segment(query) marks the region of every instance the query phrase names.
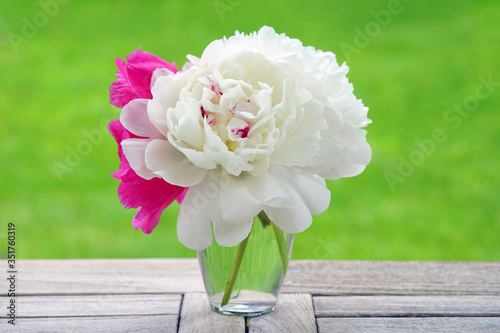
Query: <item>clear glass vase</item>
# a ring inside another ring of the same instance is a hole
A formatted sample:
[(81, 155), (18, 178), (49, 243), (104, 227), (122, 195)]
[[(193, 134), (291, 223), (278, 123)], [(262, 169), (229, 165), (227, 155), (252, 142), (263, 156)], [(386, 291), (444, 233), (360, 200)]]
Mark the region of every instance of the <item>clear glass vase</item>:
[[(291, 254), (294, 235), (284, 233), (270, 221), (263, 223), (256, 217), (242, 254), (240, 257), (242, 245), (245, 241), (234, 247), (228, 247), (220, 246), (214, 239), (211, 246), (202, 251), (198, 251), (198, 258), (211, 308), (222, 314), (243, 316), (250, 317), (262, 315), (273, 311), (276, 305)], [(221, 306), (225, 292), (229, 298), (227, 304)], [(242, 258), (236, 276), (234, 272), (238, 262), (237, 258)], [(228, 290), (227, 285), (232, 278), (234, 278), (234, 286)]]

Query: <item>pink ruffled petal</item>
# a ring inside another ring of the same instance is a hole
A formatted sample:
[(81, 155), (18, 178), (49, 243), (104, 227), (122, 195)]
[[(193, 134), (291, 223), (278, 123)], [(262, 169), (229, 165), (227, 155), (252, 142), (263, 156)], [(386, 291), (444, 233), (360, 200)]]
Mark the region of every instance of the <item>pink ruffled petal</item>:
[(127, 69), (128, 79), (132, 88), (140, 98), (145, 98), (152, 99), (151, 88), (151, 78), (154, 71), (158, 68), (165, 68), (173, 72), (174, 74), (179, 71), (174, 64), (171, 64), (164, 60), (152, 54), (146, 52), (140, 51), (140, 48), (128, 56), (127, 57), (128, 68)]
[(118, 71), (117, 74), (118, 80), (113, 83), (110, 88), (110, 103), (115, 106), (122, 108), (128, 103), (132, 100), (138, 98), (137, 94), (132, 90), (128, 82), (123, 77)]
[(110, 103), (120, 108), (124, 106), (133, 99), (142, 98), (151, 99), (151, 79), (154, 71), (159, 68), (164, 68), (169, 70), (174, 73), (179, 71), (176, 66), (152, 54), (141, 51), (139, 48), (126, 57), (127, 63), (121, 59), (117, 58), (116, 63), (119, 70), (116, 74), (117, 80), (110, 86)]
[(124, 128), (119, 119), (117, 119), (112, 121), (107, 125), (111, 133), (117, 142), (118, 146), (118, 154), (121, 163), (118, 170), (111, 174), (112, 177), (123, 181), (140, 181), (141, 179), (130, 166), (130, 165), (125, 156), (122, 149), (121, 142), (126, 139), (137, 137), (131, 133)]
[(163, 209), (148, 211), (141, 207), (133, 218), (132, 223), (133, 228), (137, 230), (137, 229), (141, 228), (142, 231), (147, 234), (150, 234), (157, 225), (161, 216)]
[(133, 220), (132, 224), (135, 229), (141, 228), (144, 233), (151, 233), (153, 229), (157, 226), (159, 219), (163, 210), (175, 200), (180, 194), (184, 192), (184, 188), (170, 184), (159, 178), (155, 178), (150, 180), (144, 180), (140, 182), (123, 182), (119, 185), (118, 194), (121, 202), (125, 208), (140, 208)]

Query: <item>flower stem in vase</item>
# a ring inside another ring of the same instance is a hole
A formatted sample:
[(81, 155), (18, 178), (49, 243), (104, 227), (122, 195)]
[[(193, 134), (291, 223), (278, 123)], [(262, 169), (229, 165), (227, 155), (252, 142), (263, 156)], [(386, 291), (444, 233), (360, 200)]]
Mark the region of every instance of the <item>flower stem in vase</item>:
[(226, 286), (221, 304), (221, 308), (222, 307), (228, 304), (230, 296), (234, 287), (235, 282), (240, 268), (243, 257), (250, 235), (248, 235), (240, 244), (238, 250), (235, 261), (232, 268), (229, 278), (226, 284)]
[[(222, 307), (228, 304), (231, 295), (236, 281), (243, 257), (250, 235), (250, 233), (240, 244), (237, 253), (228, 281), (227, 281), (222, 301), (220, 306)], [(269, 218), (263, 210), (257, 215), (262, 224), (264, 228), (271, 225), (276, 239), (279, 253), (281, 258), (283, 270), (283, 277), (286, 273), (288, 264), (288, 253), (285, 239), (282, 232), (280, 228), (275, 225)]]
[(285, 275), (287, 270), (288, 262), (288, 253), (286, 243), (284, 238), (283, 233), (279, 227), (278, 227), (272, 222), (264, 211), (261, 211), (258, 216), (264, 228), (271, 224), (275, 235), (282, 263), (283, 269), (283, 275)]
[(263, 211), (261, 211), (258, 215), (258, 217), (262, 224), (264, 228), (265, 228), (271, 224), (272, 223), (265, 212)]

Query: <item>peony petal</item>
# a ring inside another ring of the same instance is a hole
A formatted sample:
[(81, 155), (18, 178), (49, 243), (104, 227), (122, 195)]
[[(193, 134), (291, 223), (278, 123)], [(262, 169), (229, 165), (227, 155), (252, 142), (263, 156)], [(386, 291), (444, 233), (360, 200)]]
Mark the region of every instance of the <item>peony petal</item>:
[(162, 134), (166, 136), (168, 132), (167, 117), (167, 110), (170, 108), (175, 106), (179, 98), (180, 88), (173, 76), (164, 76), (157, 79), (152, 91), (154, 98), (148, 102), (148, 106), (147, 111), (150, 119), (153, 124)]
[(347, 151), (344, 156), (336, 166), (338, 178), (343, 177), (352, 177), (357, 175), (361, 173), (369, 162), (371, 158), (371, 149), (368, 143), (366, 141), (358, 150), (354, 151)]
[[(212, 239), (210, 208), (210, 204), (203, 193), (203, 183), (192, 187), (188, 190), (181, 205), (177, 222), (177, 232), (179, 241), (188, 248), (195, 250), (202, 250), (211, 245)], [(202, 202), (204, 198), (206, 201)]]
[(316, 131), (322, 131), (328, 129), (328, 123), (324, 116), (324, 111), (325, 109), (323, 104), (317, 100), (313, 99), (307, 103), (301, 108), (298, 109), (298, 114), (300, 114), (301, 121), (296, 122), (295, 127), (290, 133), (291, 135), (295, 134), (302, 135), (305, 133), (312, 133)]
[(304, 170), (305, 170), (314, 174), (317, 174), (324, 178), (329, 179), (333, 179), (323, 174), (325, 172), (327, 172), (334, 168), (343, 157), (344, 153), (344, 147), (335, 140), (335, 137), (330, 137), (332, 138), (325, 139), (321, 142), (319, 151), (312, 159), (302, 166)]
[(189, 188), (187, 186), (179, 195), (177, 198), (177, 201), (180, 203), (182, 203), (185, 196)]
[(216, 163), (210, 158), (210, 156), (202, 151), (198, 151), (193, 149), (180, 146), (179, 143), (183, 143), (182, 141), (178, 141), (172, 137), (171, 133), (169, 131), (168, 137), (170, 144), (183, 154), (196, 166), (200, 168), (207, 169), (213, 169), (217, 167)]
[[(204, 130), (200, 123), (201, 114), (199, 110), (198, 103), (193, 101), (195, 103), (188, 103), (181, 101), (177, 103), (176, 108), (170, 108), (167, 112), (167, 118), (173, 119), (176, 123), (169, 124), (169, 131), (175, 134), (177, 140), (181, 140), (192, 148), (199, 150), (203, 150), (203, 146), (205, 141), (204, 136)], [(195, 108), (197, 113), (193, 114), (192, 109)]]
[[(274, 207), (266, 206), (264, 210), (268, 215), (270, 219), (286, 233), (298, 233), (308, 228), (312, 222), (311, 212), (301, 197), (302, 192), (298, 192), (290, 182), (293, 182), (292, 177), (298, 176), (291, 169), (283, 167), (274, 167), (270, 172), (282, 185), (284, 189), (290, 195), (291, 207)], [(307, 200), (312, 194), (307, 194)], [(310, 204), (315, 208), (316, 208), (314, 204)], [(299, 187), (298, 185), (294, 184), (295, 186)], [(314, 189), (318, 189), (315, 186)]]
[(247, 188), (247, 184), (251, 182), (255, 177), (248, 175), (242, 175), (239, 177), (232, 176), (224, 172), (222, 176), (220, 191), (220, 207), (222, 219), (230, 222), (243, 220), (244, 221), (252, 220), (263, 208), (261, 202), (257, 200)]
[(344, 146), (346, 150), (354, 151), (359, 149), (359, 147), (363, 145), (366, 141), (366, 131), (362, 129), (357, 128), (350, 122), (344, 122), (342, 127), (339, 131), (340, 137), (339, 142)]
[(175, 75), (175, 73), (168, 69), (164, 68), (158, 68), (156, 69), (155, 69), (152, 75), (150, 87), (152, 89), (154, 86), (158, 78), (165, 76), (171, 76)]
[(121, 144), (123, 140), (135, 137), (135, 136), (126, 130), (118, 119), (109, 122), (108, 128), (118, 144), (118, 155), (120, 159), (121, 163), (119, 169), (110, 176), (120, 180), (125, 181), (134, 181), (143, 180), (135, 172), (131, 167), (123, 152)]
[(291, 194), (294, 208), (266, 207), (264, 210), (271, 220), (286, 233), (293, 233), (291, 234), (302, 232), (310, 226), (312, 222), (312, 217), (310, 212), (307, 207), (296, 192), (292, 189)]
[(264, 174), (250, 178), (248, 177), (249, 180), (245, 184), (249, 192), (260, 202), (264, 205), (272, 207), (284, 207), (293, 208), (290, 194), (281, 186), (279, 181), (270, 173), (266, 173)]
[(128, 63), (116, 57), (116, 64), (119, 70), (116, 74), (117, 80), (110, 86), (110, 103), (120, 108), (122, 108), (132, 100), (139, 98), (151, 99), (151, 84), (157, 79), (152, 80), (153, 72), (159, 68), (163, 68), (173, 73), (179, 72), (175, 64), (171, 64), (166, 61), (146, 52), (140, 51), (140, 48), (126, 57)]
[(235, 223), (222, 219), (218, 220), (213, 220), (213, 230), (214, 236), (218, 244), (222, 246), (231, 247), (238, 245), (242, 241), (248, 236), (252, 228), (253, 218), (247, 221)]
[(128, 62), (127, 70), (128, 80), (133, 91), (135, 91), (140, 98), (152, 99), (151, 90), (151, 84), (153, 72), (158, 68), (165, 68), (175, 73), (179, 70), (172, 64), (152, 54), (140, 50), (140, 48), (127, 56), (127, 64)]
[[(370, 161), (372, 154), (370, 146), (365, 137), (367, 131), (354, 127), (351, 123), (346, 122), (337, 141), (341, 141), (337, 145), (345, 149), (331, 156), (337, 156), (337, 158), (331, 160), (330, 163), (324, 164), (321, 168), (317, 168), (316, 171), (322, 177), (328, 179), (336, 179), (344, 177), (350, 177), (355, 176), (362, 172)], [(316, 170), (313, 166), (310, 170)]]
[(301, 96), (295, 98), (300, 99), (301, 102), (307, 101), (304, 107), (298, 108), (296, 112), (296, 118), (292, 126), (287, 131), (287, 137), (283, 143), (276, 151), (272, 158), (273, 163), (290, 166), (299, 165), (304, 165), (318, 153), (322, 139), (320, 132), (328, 128), (328, 124), (323, 116), (324, 110), (323, 106), (318, 100), (307, 100), (308, 94), (302, 91)]
[(225, 44), (222, 40), (215, 40), (210, 43), (205, 49), (197, 65), (199, 67), (205, 66), (208, 64), (212, 63), (217, 60), (223, 59), (222, 55), (226, 49)]
[(138, 98), (137, 94), (132, 90), (127, 80), (123, 76), (120, 72), (117, 72), (116, 75), (118, 78), (110, 87), (110, 104), (122, 108), (133, 99)]
[(307, 207), (311, 214), (315, 215), (324, 212), (330, 204), (331, 194), (323, 179), (319, 179), (314, 175), (297, 168), (278, 167), (273, 170), (277, 176), (281, 178), (281, 182), (287, 182), (292, 186), (294, 190), (301, 198)]
[(156, 140), (151, 141), (147, 147), (145, 155), (146, 159), (146, 164), (148, 168), (168, 182), (179, 186), (190, 187), (201, 182), (207, 173), (207, 169), (202, 169), (196, 166), (182, 153), (165, 140), (154, 139)]
[(321, 140), (321, 137), (318, 131), (302, 135), (298, 135), (286, 138), (282, 145), (274, 153), (271, 158), (271, 163), (283, 165), (287, 166), (300, 165), (305, 163), (315, 156), (319, 149), (319, 145)]
[(129, 131), (136, 135), (141, 137), (152, 138), (165, 138), (153, 125), (149, 119), (147, 111), (148, 99), (134, 99), (124, 107), (120, 116), (120, 120), (123, 126)]
[(145, 156), (146, 149), (148, 145), (151, 141), (148, 139), (137, 139), (134, 138), (130, 139), (122, 140), (121, 144), (124, 154), (126, 158), (130, 164), (131, 168), (141, 177), (145, 179), (149, 179), (157, 177), (146, 165)]
[(118, 119), (114, 119), (108, 124), (108, 128), (110, 132), (116, 141), (118, 145), (118, 155), (120, 159), (121, 163), (119, 169), (110, 176), (121, 180), (121, 178), (127, 171), (131, 169), (130, 166), (123, 153), (123, 150), (121, 146), (121, 143), (124, 138), (127, 138), (125, 134), (126, 130)]
[(351, 150), (346, 153), (346, 155), (353, 163), (353, 164), (366, 166), (370, 162), (372, 155), (371, 147), (370, 146), (366, 140), (360, 144), (357, 148), (356, 150)]
[(346, 177), (352, 177), (357, 175), (361, 173), (366, 167), (365, 165), (357, 165), (352, 163), (348, 158), (344, 157), (339, 163), (336, 168), (336, 174), (330, 179), (336, 179)]
[(125, 208), (136, 208), (140, 207), (132, 222), (135, 229), (141, 228), (144, 233), (151, 233), (158, 223), (160, 217), (163, 210), (175, 200), (185, 189), (168, 183), (158, 178), (154, 178), (150, 180), (144, 180), (136, 182), (123, 182), (119, 185), (118, 194), (121, 202)]
[(133, 218), (132, 223), (133, 228), (136, 230), (140, 228), (143, 232), (143, 233), (150, 234), (154, 228), (158, 225), (161, 215), (165, 207), (157, 209), (151, 210), (144, 209), (144, 207), (141, 207)]

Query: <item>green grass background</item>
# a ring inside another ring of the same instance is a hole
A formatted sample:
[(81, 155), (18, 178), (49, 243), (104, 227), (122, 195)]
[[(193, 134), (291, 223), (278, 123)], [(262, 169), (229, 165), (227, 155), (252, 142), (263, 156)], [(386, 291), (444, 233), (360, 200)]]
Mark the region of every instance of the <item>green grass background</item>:
[[(25, 23), (42, 19), (39, 1), (4, 1), (0, 6), (0, 217), (0, 254), (6, 251), (7, 222), (16, 223), (18, 258), (106, 258), (193, 257), (195, 252), (181, 246), (176, 237), (176, 217), (179, 207), (176, 203), (165, 211), (157, 228), (150, 236), (132, 229), (130, 222), (136, 210), (126, 210), (120, 205), (116, 192), (118, 182), (108, 175), (118, 168), (117, 146), (112, 137), (100, 129), (100, 123), (118, 117), (120, 111), (108, 103), (108, 88), (115, 78), (115, 57), (123, 58), (138, 47), (182, 66), (187, 54), (199, 55), (211, 40), (234, 34), (235, 30), (251, 32), (267, 24), (314, 47), (335, 52), (340, 62), (347, 61), (357, 97), (370, 107), (368, 137), (373, 150), (373, 160), (361, 176), (328, 182), (332, 195), (331, 207), (324, 213), (315, 217), (312, 227), (296, 236), (293, 258), (328, 259), (412, 260), (500, 260), (500, 254), (500, 120), (498, 87), (454, 128), (442, 118), (447, 110), (474, 95), (480, 76), (500, 82), (499, 53), (500, 47), (499, 2), (465, 0), (427, 1), (400, 0), (401, 12), (391, 15), (389, 24), (376, 30), (373, 12), (386, 11), (391, 1), (283, 1), (240, 1), (236, 0), (204, 1), (106, 1), (88, 0), (60, 4), (57, 13), (15, 50), (8, 37), (14, 33), (22, 37)], [(410, 175), (391, 188), (386, 178), (386, 172), (397, 173), (401, 158), (407, 159), (418, 150), (414, 140), (430, 139), (435, 128), (441, 128), (446, 136)], [(91, 152), (59, 180), (53, 170), (54, 163), (64, 163), (69, 149), (77, 149), (85, 139), (84, 131), (102, 132), (103, 138), (91, 146)], [(356, 48), (357, 35), (367, 27), (375, 29), (367, 42), (354, 53), (346, 53), (346, 44)]]

